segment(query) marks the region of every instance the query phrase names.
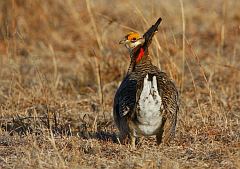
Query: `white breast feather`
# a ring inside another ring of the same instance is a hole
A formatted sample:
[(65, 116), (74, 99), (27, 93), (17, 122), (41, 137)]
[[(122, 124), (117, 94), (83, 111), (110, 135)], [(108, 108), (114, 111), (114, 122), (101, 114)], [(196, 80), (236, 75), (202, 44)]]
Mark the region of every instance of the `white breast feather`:
[(162, 117), (160, 111), (162, 103), (161, 97), (160, 96), (158, 92), (156, 76), (153, 76), (152, 81), (148, 81), (148, 73), (147, 75), (144, 79), (143, 89), (139, 100), (139, 107), (140, 109), (138, 117), (137, 117), (140, 124), (139, 127), (141, 133), (139, 134), (146, 135), (155, 135), (161, 125), (162, 121)]

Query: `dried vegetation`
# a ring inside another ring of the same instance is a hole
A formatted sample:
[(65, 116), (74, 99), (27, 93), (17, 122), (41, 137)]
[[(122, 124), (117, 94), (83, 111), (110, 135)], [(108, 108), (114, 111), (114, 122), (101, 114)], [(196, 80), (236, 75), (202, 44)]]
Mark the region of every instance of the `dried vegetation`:
[[(240, 27), (240, 1), (232, 0), (198, 0), (160, 1), (154, 0), (146, 1), (118, 1), (68, 0), (64, 1), (58, 0), (45, 1), (41, 0), (1, 0), (0, 5), (0, 140), (0, 167), (5, 168), (176, 168), (240, 168)], [(112, 120), (112, 104), (114, 94), (127, 69), (129, 61), (127, 50), (118, 45), (118, 41), (130, 30), (136, 30), (142, 33), (160, 16), (164, 19), (151, 48), (151, 53), (154, 63), (173, 78), (180, 91), (181, 101), (176, 139), (170, 146), (163, 146), (157, 147), (153, 138), (146, 138), (140, 141), (137, 150), (133, 150), (127, 145), (119, 145), (116, 139), (116, 129)]]

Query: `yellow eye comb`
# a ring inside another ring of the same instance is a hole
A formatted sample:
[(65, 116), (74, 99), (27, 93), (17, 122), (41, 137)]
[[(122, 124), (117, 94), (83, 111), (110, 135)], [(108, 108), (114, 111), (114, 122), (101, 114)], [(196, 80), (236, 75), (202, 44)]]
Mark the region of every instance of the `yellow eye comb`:
[(139, 39), (140, 38), (140, 34), (136, 32), (131, 32), (129, 33), (128, 33), (126, 37), (127, 37), (128, 40)]

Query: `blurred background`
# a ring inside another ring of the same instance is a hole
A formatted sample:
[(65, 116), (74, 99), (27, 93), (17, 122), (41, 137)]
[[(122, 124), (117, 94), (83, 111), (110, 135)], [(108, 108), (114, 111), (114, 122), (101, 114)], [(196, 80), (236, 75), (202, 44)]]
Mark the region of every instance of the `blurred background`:
[(229, 103), (226, 99), (239, 93), (239, 60), (240, 40), (239, 36), (240, 30), (239, 24), (240, 20), (240, 1), (213, 0), (210, 4), (207, 0), (163, 1), (152, 0), (148, 1), (118, 1), (110, 2), (106, 0), (97, 1), (71, 0), (62, 1), (58, 0), (45, 1), (39, 0), (5, 0), (0, 2), (1, 11), (0, 16), (1, 31), (0, 36), (0, 65), (1, 86), (0, 101), (1, 105), (6, 105), (6, 101), (17, 102), (21, 99), (26, 100), (34, 98), (57, 97), (74, 100), (82, 95), (94, 95), (100, 91), (104, 96), (104, 104), (111, 106), (114, 93), (119, 83), (123, 78), (129, 63), (128, 51), (117, 43), (130, 31), (136, 31), (143, 33), (160, 17), (164, 18), (151, 49), (151, 55), (154, 63), (171, 76), (180, 90), (185, 102), (188, 103), (196, 101), (196, 107), (201, 107), (200, 99), (205, 101), (203, 105), (211, 103), (211, 108), (214, 100), (220, 100), (225, 107)]
[[(0, 0), (0, 109), (2, 121), (6, 122), (13, 117), (29, 117), (33, 115), (40, 116), (45, 113), (50, 120), (52, 115), (62, 120), (57, 123), (63, 126), (68, 125), (74, 131), (87, 114), (90, 120), (89, 125), (96, 122), (98, 130), (103, 124), (110, 122), (110, 126), (104, 125), (104, 129), (110, 131), (116, 131), (112, 122), (112, 105), (115, 92), (125, 74), (129, 64), (129, 55), (127, 49), (117, 43), (129, 32), (134, 31), (144, 33), (161, 16), (163, 20), (152, 44), (150, 52), (154, 64), (158, 66), (172, 78), (180, 91), (181, 101), (177, 137), (179, 143), (196, 141), (206, 137), (210, 140), (216, 136), (220, 137), (219, 142), (223, 145), (229, 145), (231, 141), (239, 141), (240, 81), (240, 1), (234, 0), (170, 0), (166, 1), (158, 0), (141, 1), (77, 0)], [(94, 120), (96, 113), (99, 118)], [(32, 124), (31, 120), (25, 123)]]
[[(110, 115), (113, 97), (119, 83), (123, 78), (128, 67), (129, 61), (128, 51), (117, 43), (130, 31), (136, 31), (143, 33), (160, 17), (164, 18), (151, 48), (151, 55), (154, 63), (173, 78), (180, 91), (182, 98), (182, 109), (191, 108), (193, 113), (197, 115), (203, 113), (203, 109), (227, 109), (239, 111), (240, 77), (239, 78), (240, 22), (239, 1), (216, 0), (210, 3), (205, 0), (194, 1), (190, 0), (183, 1), (162, 1), (152, 0), (148, 2), (144, 1), (115, 1), (110, 3), (106, 0), (97, 1), (71, 0), (63, 1), (55, 0), (49, 1), (35, 0), (6, 0), (0, 2), (1, 12), (0, 52), (1, 56), (0, 81), (0, 101), (5, 116), (10, 109), (14, 108), (18, 114), (24, 113), (27, 106), (38, 104), (52, 104), (49, 100), (66, 103), (81, 102), (85, 99), (91, 103), (83, 105), (100, 107)], [(76, 108), (76, 114), (85, 109)], [(15, 113), (11, 110), (10, 115)], [(184, 111), (186, 114), (190, 111)]]

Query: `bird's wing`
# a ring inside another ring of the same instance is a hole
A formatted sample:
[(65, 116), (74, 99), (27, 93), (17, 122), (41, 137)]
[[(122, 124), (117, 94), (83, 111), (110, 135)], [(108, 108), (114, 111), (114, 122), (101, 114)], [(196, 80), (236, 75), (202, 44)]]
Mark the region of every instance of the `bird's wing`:
[(114, 103), (114, 107), (116, 114), (120, 117), (122, 117), (128, 115), (133, 112), (134, 112), (136, 101), (136, 95), (138, 87), (137, 86), (137, 81), (129, 78), (129, 76), (127, 76), (123, 81), (118, 89), (118, 90), (115, 96)]
[(179, 100), (178, 91), (175, 85), (170, 79), (167, 75), (166, 73), (162, 72), (161, 73), (159, 69), (158, 72), (158, 90), (162, 98), (163, 105), (167, 118), (170, 117), (175, 119), (177, 117), (177, 113), (179, 109)]
[(177, 120), (177, 114), (179, 110), (179, 100), (178, 91), (175, 85), (170, 79), (165, 72), (161, 72), (158, 68), (154, 69), (158, 71), (157, 75), (158, 91), (162, 99), (163, 113), (163, 121), (164, 127), (163, 125), (164, 135), (164, 141), (165, 143), (169, 143), (169, 139), (170, 141), (175, 135)]

